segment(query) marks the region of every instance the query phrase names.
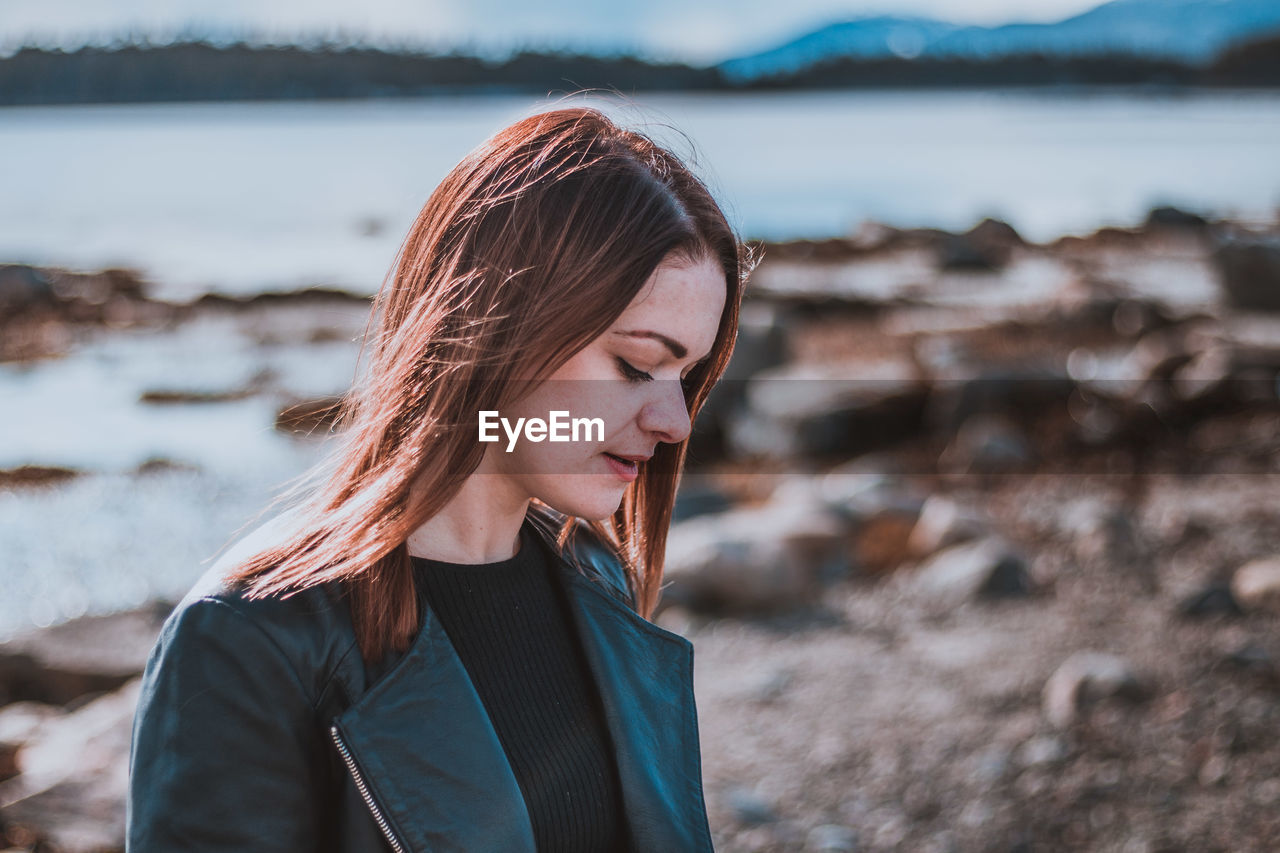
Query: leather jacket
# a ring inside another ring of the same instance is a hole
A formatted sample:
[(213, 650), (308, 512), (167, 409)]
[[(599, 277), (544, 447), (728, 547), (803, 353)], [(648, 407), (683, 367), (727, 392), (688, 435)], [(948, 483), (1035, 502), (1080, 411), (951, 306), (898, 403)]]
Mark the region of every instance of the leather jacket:
[[(439, 621), (424, 602), (421, 628), (406, 652), (372, 668), (363, 664), (347, 607), (331, 587), (314, 587), (284, 599), (248, 600), (220, 580), (229, 563), (255, 546), (253, 535), (217, 563), (170, 614), (147, 664), (133, 730), (127, 815), (127, 853), (190, 851), (250, 853), (424, 853), (440, 851), (535, 853), (533, 831), (520, 789), (484, 707)], [(631, 846), (636, 853), (713, 851), (703, 797), (697, 719), (692, 685), (693, 645), (644, 619), (634, 611), (617, 555), (581, 524), (561, 561), (572, 616), (604, 707), (620, 778)], [(553, 517), (535, 506), (528, 517), (554, 548)]]

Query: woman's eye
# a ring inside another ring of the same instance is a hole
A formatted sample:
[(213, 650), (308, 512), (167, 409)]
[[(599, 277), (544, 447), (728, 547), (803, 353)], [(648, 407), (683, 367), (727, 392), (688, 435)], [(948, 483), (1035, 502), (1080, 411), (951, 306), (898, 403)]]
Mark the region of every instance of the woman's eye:
[(616, 357), (616, 360), (623, 376), (629, 381), (635, 382), (652, 381), (653, 377), (649, 374), (639, 370), (631, 365), (620, 357)]

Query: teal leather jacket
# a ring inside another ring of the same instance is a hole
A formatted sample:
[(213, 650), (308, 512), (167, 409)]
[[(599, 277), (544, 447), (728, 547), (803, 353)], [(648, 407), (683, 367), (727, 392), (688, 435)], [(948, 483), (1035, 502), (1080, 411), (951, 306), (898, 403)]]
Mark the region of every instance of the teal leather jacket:
[[(347, 609), (330, 588), (315, 587), (285, 599), (248, 600), (220, 581), (229, 562), (255, 547), (252, 536), (212, 568), (170, 615), (147, 664), (134, 726), (127, 817), (127, 853), (202, 851), (209, 853), (364, 853), (449, 851), (535, 853), (532, 828), (520, 789), (484, 707), (438, 619), (424, 603), (422, 625), (407, 652), (371, 670), (362, 662)], [(617, 761), (632, 848), (637, 853), (713, 851), (703, 796), (697, 719), (692, 683), (693, 649), (688, 641), (649, 622), (635, 613), (617, 555), (580, 523), (572, 550), (560, 561), (577, 630), (603, 703)], [(552, 518), (543, 511), (530, 510), (536, 529), (553, 542)]]

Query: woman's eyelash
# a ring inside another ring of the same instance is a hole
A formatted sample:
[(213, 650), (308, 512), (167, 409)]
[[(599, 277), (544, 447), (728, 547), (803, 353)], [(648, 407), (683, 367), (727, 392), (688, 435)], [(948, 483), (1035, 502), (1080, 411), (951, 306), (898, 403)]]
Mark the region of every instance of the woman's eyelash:
[[(637, 369), (620, 357), (615, 358), (622, 373), (627, 380), (633, 382), (642, 382), (653, 381), (654, 377), (648, 373)], [(690, 374), (681, 377), (681, 386), (688, 390), (692, 385), (693, 381), (692, 370)]]
[(615, 357), (619, 367), (624, 377), (629, 381), (635, 382), (648, 381), (652, 381), (653, 377), (648, 373), (639, 370), (620, 357)]

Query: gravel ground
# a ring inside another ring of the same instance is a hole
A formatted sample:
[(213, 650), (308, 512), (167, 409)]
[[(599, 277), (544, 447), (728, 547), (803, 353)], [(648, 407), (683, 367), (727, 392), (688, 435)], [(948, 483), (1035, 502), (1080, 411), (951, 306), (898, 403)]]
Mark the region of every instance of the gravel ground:
[[(828, 589), (821, 607), (811, 613), (774, 621), (703, 620), (671, 610), (662, 620), (694, 641), (706, 796), (717, 848), (726, 851), (839, 850), (990, 851), (1271, 851), (1280, 848), (1280, 645), (1274, 616), (1215, 614), (1197, 619), (1180, 614), (1180, 602), (1249, 557), (1280, 552), (1280, 475), (1169, 477), (1145, 484), (1141, 506), (1124, 505), (1135, 489), (1113, 477), (1013, 476), (988, 488), (955, 488), (951, 495), (980, 510), (1026, 554), (1039, 590), (1028, 598), (940, 610), (911, 594), (910, 565), (885, 578), (844, 581)], [(1043, 685), (1071, 653), (1088, 650), (1119, 655), (1141, 676), (1147, 691), (1140, 700), (1111, 699), (1093, 704), (1069, 728), (1054, 728), (1042, 712)], [(1131, 542), (1077, 523), (1102, 507), (1115, 507), (1133, 524)]]

